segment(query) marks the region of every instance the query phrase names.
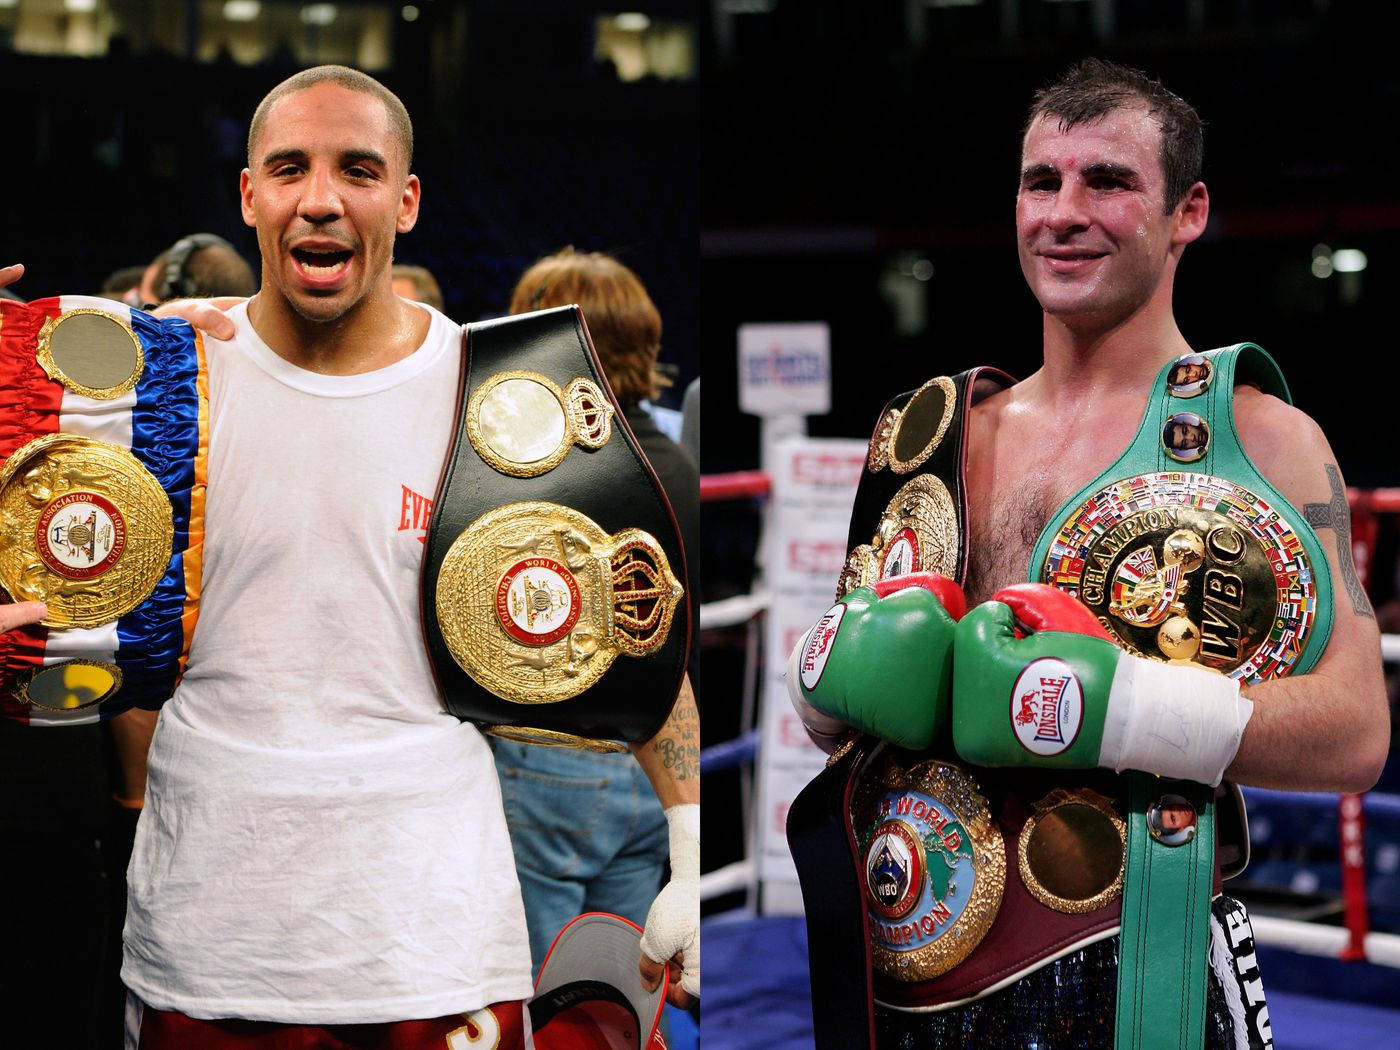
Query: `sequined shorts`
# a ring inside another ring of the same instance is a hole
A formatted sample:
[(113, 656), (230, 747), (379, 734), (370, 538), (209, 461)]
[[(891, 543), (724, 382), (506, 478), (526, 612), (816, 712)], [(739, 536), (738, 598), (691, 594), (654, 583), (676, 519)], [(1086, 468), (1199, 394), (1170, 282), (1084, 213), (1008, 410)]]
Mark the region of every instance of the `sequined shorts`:
[[(962, 1007), (930, 1013), (910, 1013), (876, 1006), (876, 1046), (885, 1050), (1113, 1050), (1119, 939), (1115, 936), (1094, 943), (1042, 967), (1004, 989)], [(1204, 1043), (1206, 1050), (1272, 1050), (1273, 1043), (1248, 918), (1242, 905), (1228, 897), (1218, 897), (1212, 905), (1212, 932)]]

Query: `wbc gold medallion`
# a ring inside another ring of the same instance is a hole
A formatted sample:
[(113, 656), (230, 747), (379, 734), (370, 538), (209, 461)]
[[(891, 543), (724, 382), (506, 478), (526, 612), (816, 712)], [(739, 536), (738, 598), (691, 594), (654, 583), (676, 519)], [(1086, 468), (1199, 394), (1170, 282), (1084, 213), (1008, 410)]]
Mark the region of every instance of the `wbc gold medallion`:
[(165, 573), (172, 553), (173, 528), (171, 503), (160, 484), (128, 450), (100, 441), (61, 433), (41, 437), (17, 450), (0, 471), (0, 583), (14, 599), (46, 601), (50, 610), (43, 623), (51, 627), (94, 627), (114, 621), (146, 601)]
[(1128, 478), (1099, 490), (1071, 512), (1052, 542), (1040, 578), (1078, 597), (1128, 651), (1161, 660), (1198, 663), (1245, 681), (1256, 681), (1288, 673), (1301, 654), (1317, 613), (1316, 584), (1310, 559), (1291, 523), (1262, 497), (1236, 483), (1210, 475), (1167, 470)]
[(546, 502), (525, 502), (501, 506), (474, 520), (451, 546), (442, 561), (437, 584), (437, 613), (444, 640), (457, 663), (480, 685), (501, 698), (520, 704), (549, 704), (577, 696), (599, 680), (619, 654), (642, 658), (663, 646), (683, 591), (656, 539), (640, 529), (625, 529), (611, 536), (588, 517), (568, 507)]

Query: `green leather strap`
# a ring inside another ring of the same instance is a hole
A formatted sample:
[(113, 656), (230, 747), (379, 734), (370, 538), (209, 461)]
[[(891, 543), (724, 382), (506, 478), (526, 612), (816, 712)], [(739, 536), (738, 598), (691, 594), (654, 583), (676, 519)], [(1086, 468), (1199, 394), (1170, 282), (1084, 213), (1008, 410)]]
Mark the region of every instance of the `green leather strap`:
[[(1199, 1050), (1203, 1046), (1209, 936), (1209, 915), (1214, 866), (1214, 809), (1212, 788), (1130, 771), (1127, 855), (1122, 905), (1116, 1039), (1118, 1050)], [(1255, 344), (1243, 343), (1206, 352), (1214, 373), (1206, 389), (1192, 398), (1173, 394), (1166, 381), (1174, 362), (1164, 366), (1155, 380), (1141, 426), (1121, 456), (1053, 515), (1037, 543), (1031, 564), (1031, 580), (1043, 579), (1049, 549), (1061, 525), (1085, 500), (1114, 482), (1148, 473), (1180, 471), (1224, 477), (1250, 490), (1288, 519), (1308, 556), (1316, 589), (1316, 616), (1308, 642), (1291, 672), (1309, 671), (1325, 648), (1333, 619), (1331, 575), (1324, 551), (1307, 520), (1268, 483), (1245, 453), (1234, 420), (1234, 390), (1237, 382), (1253, 383), (1265, 392), (1291, 402), (1286, 383), (1272, 359)], [(1151, 805), (1169, 792), (1191, 801), (1198, 818), (1197, 832), (1189, 844), (1171, 847), (1150, 837), (1146, 814)], [(1205, 457), (1187, 465), (1171, 458), (1163, 442), (1163, 429), (1170, 415), (1188, 411), (1201, 417), (1211, 435)]]
[[(1125, 886), (1123, 891), (1115, 1046), (1118, 1050), (1195, 1050), (1203, 1048), (1210, 932), (1210, 908), (1214, 860), (1214, 821), (1213, 788), (1184, 781), (1166, 781), (1148, 774), (1132, 772), (1129, 777), (1129, 811)], [(1159, 842), (1148, 831), (1146, 811), (1165, 794), (1180, 795), (1192, 803), (1198, 816), (1196, 833), (1188, 844), (1172, 847)]]

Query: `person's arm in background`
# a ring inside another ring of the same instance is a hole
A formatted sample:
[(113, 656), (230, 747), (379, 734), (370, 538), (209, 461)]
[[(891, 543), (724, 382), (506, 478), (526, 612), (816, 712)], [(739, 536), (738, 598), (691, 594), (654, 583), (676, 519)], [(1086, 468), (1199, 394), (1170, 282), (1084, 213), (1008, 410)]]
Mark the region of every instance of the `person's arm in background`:
[(663, 888), (649, 910), (643, 935), (640, 968), (645, 988), (655, 989), (665, 962), (672, 962), (672, 983), (666, 996), (675, 1006), (690, 1007), (699, 995), (700, 978), (699, 939), (699, 869), (700, 729), (694, 694), (686, 677), (671, 713), (657, 734), (647, 741), (629, 745), (664, 808), (670, 830), (671, 881)]

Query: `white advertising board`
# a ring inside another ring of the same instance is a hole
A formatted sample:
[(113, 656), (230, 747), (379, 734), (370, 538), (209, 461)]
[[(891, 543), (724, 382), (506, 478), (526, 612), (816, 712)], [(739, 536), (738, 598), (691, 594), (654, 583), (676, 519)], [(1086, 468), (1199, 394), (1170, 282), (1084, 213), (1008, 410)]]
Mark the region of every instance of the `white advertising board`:
[(833, 603), (837, 580), (844, 564), (849, 518), (867, 447), (863, 440), (804, 438), (780, 440), (765, 468), (773, 483), (767, 526), (766, 586), (771, 598), (764, 636), (765, 665), (761, 699), (758, 802), (758, 877), (764, 885), (763, 904), (766, 912), (801, 912), (801, 899), (785, 833), (787, 811), (798, 792), (823, 768), (826, 757), (808, 738), (786, 695), (786, 658), (800, 638)]
[(739, 398), (741, 411), (762, 416), (789, 415), (821, 415), (831, 411), (831, 360), (829, 327), (823, 322), (782, 324), (743, 324), (738, 329), (739, 364)]

